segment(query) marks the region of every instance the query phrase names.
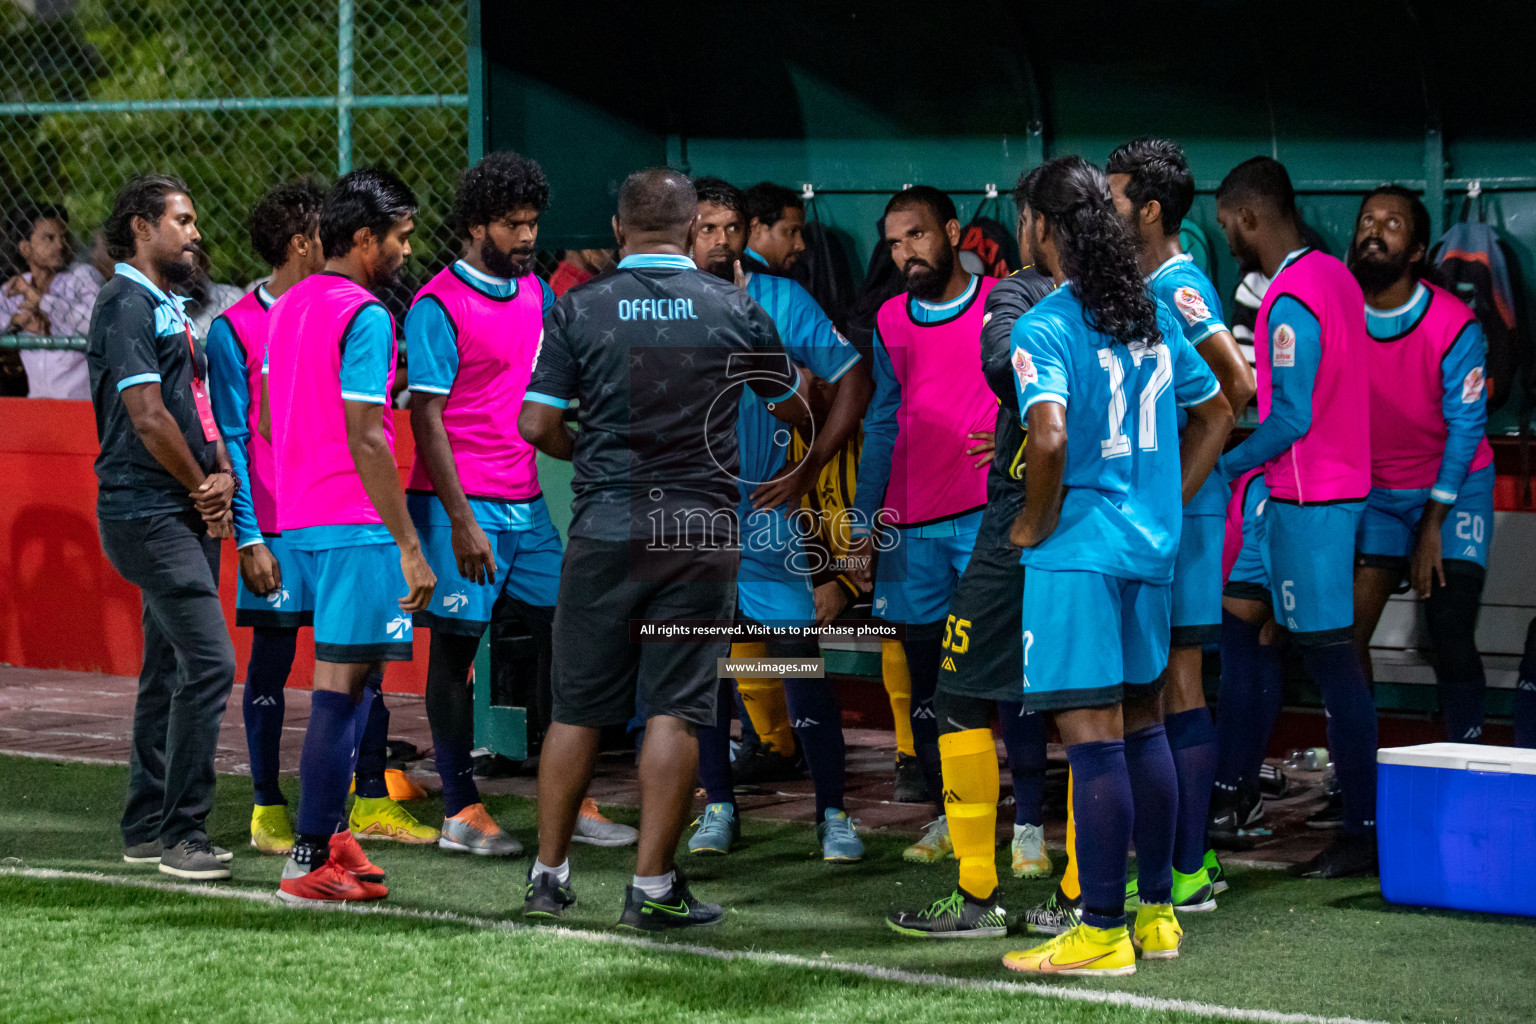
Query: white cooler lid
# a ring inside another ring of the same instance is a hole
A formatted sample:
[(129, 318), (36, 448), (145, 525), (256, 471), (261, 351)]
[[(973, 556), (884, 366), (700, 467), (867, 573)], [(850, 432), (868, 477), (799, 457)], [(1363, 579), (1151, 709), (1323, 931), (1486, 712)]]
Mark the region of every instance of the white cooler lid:
[(1379, 763), (1511, 774), (1536, 775), (1536, 749), (1528, 749), (1461, 743), (1439, 742), (1411, 746), (1379, 749), (1376, 755)]

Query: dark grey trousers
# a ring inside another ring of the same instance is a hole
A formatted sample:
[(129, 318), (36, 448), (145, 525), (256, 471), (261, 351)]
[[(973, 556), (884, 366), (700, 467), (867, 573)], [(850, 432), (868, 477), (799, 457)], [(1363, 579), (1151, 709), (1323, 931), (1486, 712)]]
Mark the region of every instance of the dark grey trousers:
[(191, 511), (99, 523), (104, 553), (123, 577), (142, 590), (144, 657), (135, 709), (127, 805), (120, 825), (125, 845), (131, 846), (160, 837), (166, 849), (188, 838), (206, 838), (206, 819), (212, 807), (216, 780), (214, 764), (219, 726), (235, 676), (234, 652), (218, 595), (220, 543), (209, 538), (200, 516)]

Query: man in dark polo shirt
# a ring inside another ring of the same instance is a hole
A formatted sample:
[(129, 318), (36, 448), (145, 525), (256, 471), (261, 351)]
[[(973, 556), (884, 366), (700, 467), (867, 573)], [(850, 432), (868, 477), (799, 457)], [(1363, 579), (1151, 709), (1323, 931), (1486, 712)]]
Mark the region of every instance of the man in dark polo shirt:
[[(728, 639), (631, 644), (630, 621), (731, 620), (735, 609), (738, 402), (762, 401), (777, 418), (796, 424), (810, 411), (798, 395), (800, 379), (768, 315), (739, 287), (696, 269), (688, 255), (697, 235), (697, 196), (686, 175), (655, 167), (629, 176), (620, 189), (613, 226), (622, 258), (616, 271), (569, 291), (551, 310), (518, 423), (523, 437), (548, 455), (574, 461), (574, 502), (554, 621), (553, 721), (541, 749), (539, 855), (530, 872), (524, 911), (530, 917), (557, 918), (575, 901), (567, 855), (575, 820), (595, 763), (600, 728), (629, 720), (638, 698), (648, 717), (640, 765), (642, 816), (634, 878), (618, 925), (645, 931), (716, 923), (723, 910), (695, 899), (674, 867), (674, 853), (691, 805), (698, 755), (695, 728), (716, 722), (717, 659), (727, 655)], [(580, 430), (573, 434), (563, 420), (575, 400)]]
[(214, 757), (219, 723), (234, 680), (234, 656), (218, 595), (220, 538), (231, 536), (231, 501), (236, 485), (207, 400), (207, 360), (169, 286), (191, 279), (198, 251), (197, 216), (185, 184), (171, 176), (147, 175), (129, 181), (119, 193), (104, 231), (116, 276), (99, 292), (88, 330), (87, 361), (101, 453), (95, 463), (99, 486), (97, 511), (104, 552), (117, 570), (142, 591), (144, 658), (135, 710), (128, 799), (121, 825), (127, 863), (157, 863), (162, 873), (197, 880), (229, 878), (229, 852), (210, 846), (205, 828), (215, 789)]

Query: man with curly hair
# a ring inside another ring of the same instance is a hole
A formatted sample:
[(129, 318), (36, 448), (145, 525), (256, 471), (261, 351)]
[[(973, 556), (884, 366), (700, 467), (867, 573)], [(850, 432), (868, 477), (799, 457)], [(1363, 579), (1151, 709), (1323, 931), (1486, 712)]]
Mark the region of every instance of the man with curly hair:
[[(1168, 661), (1174, 568), (1184, 503), (1204, 485), (1231, 428), (1232, 414), (1216, 377), (1186, 339), (1174, 315), (1146, 290), (1131, 234), (1115, 209), (1104, 174), (1077, 156), (1048, 163), (1027, 190), (1027, 237), (1034, 262), (1049, 272), (1059, 286), (1013, 326), (1011, 361), (1021, 417), (1029, 432), (1025, 504), (1010, 533), (1027, 569), (1022, 603), (1023, 707), (1053, 713), (1071, 765), (1082, 900), (1080, 924), (1033, 949), (1007, 954), (1003, 965), (1017, 971), (1098, 976), (1134, 974), (1137, 949), (1146, 960), (1176, 958), (1183, 937), (1172, 906), (1172, 869), (1178, 788), (1158, 695)], [(1131, 932), (1125, 913), (1126, 852), (1135, 838), (1140, 901)], [(1182, 433), (1178, 427), (1181, 408), (1189, 415)], [(1080, 627), (1097, 623), (1091, 636)]]
[(486, 811), (474, 782), (472, 759), (474, 702), (468, 676), (497, 600), (510, 600), (547, 647), (563, 549), (540, 492), (535, 450), (517, 434), (516, 421), (542, 335), (543, 318), (556, 296), (533, 271), (539, 219), (550, 203), (548, 181), (537, 162), (511, 151), (489, 154), (461, 176), (450, 222), (465, 244), (464, 256), (434, 276), (418, 293), (403, 323), (410, 360), (411, 423), (417, 452), (409, 483), (408, 504), (428, 559), (443, 582), (428, 609), (415, 613), (415, 624), (432, 629), (426, 696), (437, 769), (442, 780), (445, 821), (438, 846), (448, 851), (495, 856), (520, 854), (522, 845), (502, 831)]

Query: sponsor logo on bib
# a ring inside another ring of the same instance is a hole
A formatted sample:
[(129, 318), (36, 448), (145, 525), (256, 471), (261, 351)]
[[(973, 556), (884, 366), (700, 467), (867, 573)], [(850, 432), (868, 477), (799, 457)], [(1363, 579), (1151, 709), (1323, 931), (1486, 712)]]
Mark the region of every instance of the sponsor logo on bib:
[(1462, 383), (1461, 398), (1462, 404), (1474, 404), (1482, 398), (1485, 385), (1484, 367), (1478, 366), (1469, 370)]
[(1272, 334), (1272, 366), (1277, 367), (1294, 367), (1296, 356), (1296, 334), (1290, 325), (1282, 323), (1275, 328)]

